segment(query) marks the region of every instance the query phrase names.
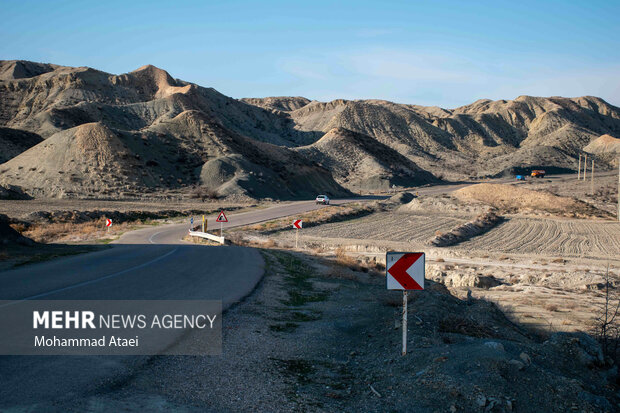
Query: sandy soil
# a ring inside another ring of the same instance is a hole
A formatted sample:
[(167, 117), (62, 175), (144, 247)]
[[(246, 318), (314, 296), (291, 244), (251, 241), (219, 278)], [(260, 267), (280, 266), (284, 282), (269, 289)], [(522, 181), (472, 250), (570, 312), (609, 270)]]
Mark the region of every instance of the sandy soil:
[(595, 178), (593, 183), (591, 179), (591, 171), (588, 167), (587, 180), (577, 180), (578, 175), (568, 176), (556, 178), (552, 181), (547, 179), (530, 179), (523, 184), (527, 189), (545, 190), (557, 195), (567, 197), (572, 197), (590, 204), (599, 209), (609, 212), (613, 215), (617, 213), (617, 203), (618, 173), (617, 169), (613, 171), (604, 171), (600, 172), (595, 169)]
[(384, 240), (405, 242), (424, 243), (433, 237), (437, 231), (448, 232), (451, 228), (467, 221), (467, 219), (449, 216), (443, 216), (386, 212), (381, 213), (350, 221), (328, 224), (302, 231), (304, 237), (358, 239), (367, 241), (376, 240)]
[[(471, 219), (480, 209), (449, 195), (420, 197), (401, 207), (395, 206), (361, 218), (326, 224), (301, 230), (300, 249), (327, 256), (343, 251), (351, 257), (364, 262), (384, 262), (386, 251), (425, 251), (427, 255), (427, 278), (443, 283), (456, 295), (465, 299), (469, 291), (472, 296), (494, 302), (512, 319), (537, 331), (590, 331), (602, 302), (603, 277), (609, 264), (611, 281), (620, 284), (620, 222), (610, 220), (565, 218), (554, 216), (535, 216), (546, 212), (532, 208), (524, 214), (504, 215), (505, 221), (485, 233), (448, 247), (432, 247), (428, 242), (439, 232), (445, 232)], [(262, 241), (269, 240), (276, 245), (291, 248), (294, 244), (294, 232), (286, 230), (276, 234), (270, 234)], [(544, 189), (548, 183), (539, 181), (536, 189)], [(572, 185), (570, 181), (556, 186)], [(600, 204), (609, 207), (609, 201)]]
[[(511, 216), (503, 223), (484, 234), (454, 247), (461, 250), (470, 251), (502, 253), (523, 253), (554, 257), (560, 256), (606, 258), (620, 257), (620, 223), (614, 222), (550, 219)], [(309, 241), (330, 240), (336, 246), (342, 239), (358, 240), (368, 243), (374, 240), (381, 241), (408, 242), (420, 247), (432, 238), (436, 232), (447, 232), (453, 227), (463, 223), (465, 219), (449, 216), (393, 213), (385, 212), (350, 221), (329, 224), (303, 230), (303, 238)]]
[(578, 257), (595, 257), (603, 259), (620, 257), (620, 222), (607, 222), (596, 221), (526, 218), (513, 216), (509, 218), (503, 223), (486, 233), (461, 244), (457, 247), (467, 250), (483, 250), (501, 253), (523, 253), (547, 256)]

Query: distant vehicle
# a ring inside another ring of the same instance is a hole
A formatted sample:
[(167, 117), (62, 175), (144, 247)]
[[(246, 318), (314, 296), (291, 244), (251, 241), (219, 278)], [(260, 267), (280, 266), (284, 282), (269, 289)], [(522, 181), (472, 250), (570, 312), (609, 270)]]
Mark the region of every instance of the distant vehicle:
[(525, 176), (521, 175), (516, 175), (516, 180), (524, 181), (526, 180)]
[(543, 170), (533, 170), (531, 173), (531, 177), (539, 178), (543, 178), (545, 175), (545, 171)]
[(315, 200), (316, 204), (320, 204), (329, 205), (330, 201), (329, 197), (326, 195), (318, 195)]

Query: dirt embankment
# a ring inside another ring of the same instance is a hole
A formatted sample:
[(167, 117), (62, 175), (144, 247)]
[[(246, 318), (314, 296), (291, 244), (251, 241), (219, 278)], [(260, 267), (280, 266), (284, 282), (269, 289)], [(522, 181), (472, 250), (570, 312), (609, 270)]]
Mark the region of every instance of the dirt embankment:
[(6, 215), (0, 214), (0, 245), (5, 246), (15, 244), (30, 246), (35, 244), (31, 239), (23, 236), (13, 228), (12, 228), (10, 224), (10, 219)]
[(483, 183), (463, 188), (455, 192), (454, 196), (458, 199), (465, 202), (480, 202), (497, 208), (500, 212), (511, 213), (538, 214), (544, 213), (553, 215), (583, 218), (610, 218), (610, 213), (598, 209), (586, 203), (573, 198), (559, 196), (545, 191), (536, 191), (524, 188), (518, 185), (511, 185)]
[(499, 216), (495, 212), (491, 211), (484, 214), (480, 215), (473, 220), (458, 226), (446, 233), (439, 233), (429, 241), (431, 245), (439, 247), (446, 247), (464, 241), (488, 231), (503, 221), (503, 217)]

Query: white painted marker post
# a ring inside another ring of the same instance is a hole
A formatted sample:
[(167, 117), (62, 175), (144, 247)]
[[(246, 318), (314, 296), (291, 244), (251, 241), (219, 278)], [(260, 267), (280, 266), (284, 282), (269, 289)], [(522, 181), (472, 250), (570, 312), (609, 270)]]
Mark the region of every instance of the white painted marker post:
[(405, 356), (407, 352), (407, 324), (408, 290), (424, 290), (425, 266), (425, 254), (417, 252), (410, 253), (396, 252), (388, 252), (386, 255), (386, 271), (387, 289), (403, 290), (402, 330), (402, 355)]
[(293, 222), (293, 226), (296, 230), (295, 247), (297, 250), (298, 246), (299, 231), (303, 226), (303, 221), (301, 220), (294, 220)]

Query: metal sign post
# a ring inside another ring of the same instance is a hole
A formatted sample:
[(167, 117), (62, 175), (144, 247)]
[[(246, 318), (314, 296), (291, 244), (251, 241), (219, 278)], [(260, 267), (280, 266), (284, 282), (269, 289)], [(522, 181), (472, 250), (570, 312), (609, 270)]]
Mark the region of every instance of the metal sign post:
[(408, 290), (424, 290), (425, 266), (425, 254), (417, 252), (408, 253), (398, 252), (388, 252), (386, 255), (386, 269), (387, 289), (403, 290), (402, 329), (402, 355), (405, 356), (407, 352), (407, 336)]
[(206, 216), (202, 215), (202, 228), (201, 226), (202, 232), (205, 232), (205, 217)]
[(592, 159), (591, 174), (591, 192), (593, 196), (594, 194), (594, 159)]
[(407, 329), (408, 323), (407, 319), (408, 305), (408, 291), (403, 289), (403, 300), (402, 323), (402, 356), (405, 356), (407, 352)]
[(220, 237), (223, 237), (223, 224), (224, 222), (228, 222), (227, 218), (223, 210), (222, 210), (218, 216), (216, 220), (216, 222), (220, 222), (221, 225), (220, 230)]
[(580, 153), (579, 157), (578, 172), (578, 180), (581, 180), (581, 160), (582, 156)]
[(294, 220), (293, 222), (293, 226), (296, 230), (295, 247), (296, 250), (298, 247), (299, 230), (303, 227), (303, 221), (301, 220)]

